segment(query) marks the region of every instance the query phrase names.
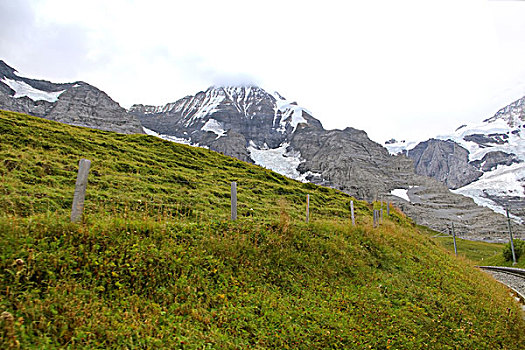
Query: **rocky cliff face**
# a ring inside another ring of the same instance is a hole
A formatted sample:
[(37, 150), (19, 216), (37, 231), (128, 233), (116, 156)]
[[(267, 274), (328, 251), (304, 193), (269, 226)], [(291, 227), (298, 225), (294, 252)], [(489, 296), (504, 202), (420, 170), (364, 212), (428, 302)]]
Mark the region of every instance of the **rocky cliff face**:
[(68, 124), (124, 133), (143, 133), (142, 126), (137, 118), (129, 114), (106, 94), (98, 89), (84, 82), (79, 82), (63, 84), (56, 84), (48, 81), (31, 79), (18, 76), (15, 70), (0, 59), (0, 109), (16, 111)]
[(442, 182), (452, 189), (458, 188), (468, 184), (478, 179), (483, 173), (470, 164), (468, 158), (469, 152), (464, 148), (452, 141), (432, 139), (419, 144), (414, 148), (408, 151), (408, 157), (414, 160), (414, 164), (416, 173), (422, 175), (432, 177)]

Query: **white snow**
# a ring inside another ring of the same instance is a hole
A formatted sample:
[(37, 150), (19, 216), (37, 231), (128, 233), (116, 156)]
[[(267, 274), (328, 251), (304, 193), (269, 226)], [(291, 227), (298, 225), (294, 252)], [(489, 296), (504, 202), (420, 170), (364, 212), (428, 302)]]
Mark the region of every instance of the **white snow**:
[(403, 141), (398, 141), (394, 143), (386, 144), (383, 145), (389, 152), (392, 155), (396, 155), (400, 153), (405, 153), (410, 150), (414, 148), (415, 146), (421, 142), (422, 141), (409, 141), (401, 140)]
[(216, 140), (217, 139), (225, 135), (226, 133), (221, 124), (221, 123), (216, 120), (212, 118), (210, 118), (203, 126), (201, 129), (203, 131), (210, 131), (216, 134), (217, 136)]
[(286, 129), (286, 125), (288, 124), (292, 126), (294, 132), (296, 128), (299, 123), (307, 123), (307, 120), (302, 116), (303, 112), (309, 113), (307, 110), (283, 98), (278, 92), (274, 92), (273, 96), (276, 100), (276, 105), (275, 116), (277, 116), (277, 112), (280, 111), (281, 115), (280, 125), (278, 129), (279, 132), (284, 133)]
[(261, 166), (293, 179), (299, 179), (303, 176), (297, 170), (298, 165), (302, 162), (300, 158), (300, 154), (296, 153), (288, 154), (286, 150), (289, 145), (288, 143), (281, 144), (278, 148), (270, 149), (257, 149), (256, 145), (250, 140), (250, 145), (248, 148), (251, 157), (257, 165)]
[(33, 87), (22, 81), (13, 80), (5, 78), (0, 81), (7, 85), (16, 92), (15, 93), (14, 97), (18, 98), (26, 96), (34, 101), (43, 100), (47, 101), (52, 103), (57, 101), (58, 97), (66, 90), (55, 92), (49, 92), (37, 89)]
[(145, 127), (143, 127), (144, 132), (148, 135), (155, 136), (162, 139), (174, 142), (188, 145), (192, 145), (190, 140), (169, 135), (160, 134), (152, 130)]
[(411, 201), (408, 195), (408, 190), (406, 189), (395, 189), (391, 191), (391, 194), (398, 197), (403, 199), (409, 202), (411, 202)]

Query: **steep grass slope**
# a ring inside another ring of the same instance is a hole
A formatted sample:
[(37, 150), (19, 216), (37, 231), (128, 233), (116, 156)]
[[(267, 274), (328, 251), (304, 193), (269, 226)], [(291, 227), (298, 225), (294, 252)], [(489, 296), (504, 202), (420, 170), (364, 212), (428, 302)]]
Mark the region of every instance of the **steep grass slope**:
[[(397, 210), (376, 229), (371, 226), (371, 205), (356, 201), (357, 226), (352, 228), (349, 218), (350, 197), (333, 190), (293, 181), (271, 172), (209, 151), (175, 144), (144, 135), (128, 136), (67, 126), (19, 114), (0, 111), (0, 326), (0, 348), (225, 348), (358, 348), (434, 348), (519, 349), (525, 342), (525, 323), (516, 304), (502, 287), (434, 243)], [(79, 158), (84, 157), (93, 161), (86, 200), (85, 219), (79, 225), (67, 222)], [(240, 220), (229, 222), (230, 181), (239, 182)], [(304, 223), (305, 195), (311, 194), (311, 223)]]

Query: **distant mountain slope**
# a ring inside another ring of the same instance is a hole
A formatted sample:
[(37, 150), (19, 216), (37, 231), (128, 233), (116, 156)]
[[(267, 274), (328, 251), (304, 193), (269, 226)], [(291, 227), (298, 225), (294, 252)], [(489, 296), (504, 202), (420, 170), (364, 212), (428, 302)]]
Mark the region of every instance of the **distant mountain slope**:
[[(445, 183), (456, 192), (473, 198), (478, 204), (486, 206), (500, 213), (504, 213), (504, 207), (508, 206), (515, 215), (525, 218), (525, 96), (501, 109), (492, 117), (485, 120), (481, 123), (461, 126), (452, 134), (436, 136), (436, 140), (431, 140), (415, 144), (405, 145), (393, 142), (385, 145), (392, 153), (404, 152), (415, 161), (417, 173), (433, 177)], [(436, 149), (448, 150), (441, 152)]]
[(68, 124), (124, 133), (144, 133), (141, 124), (135, 117), (129, 114), (106, 94), (98, 89), (84, 82), (79, 82), (63, 84), (58, 84), (42, 80), (38, 80), (22, 77), (16, 74), (16, 70), (0, 60), (0, 109), (25, 113)]

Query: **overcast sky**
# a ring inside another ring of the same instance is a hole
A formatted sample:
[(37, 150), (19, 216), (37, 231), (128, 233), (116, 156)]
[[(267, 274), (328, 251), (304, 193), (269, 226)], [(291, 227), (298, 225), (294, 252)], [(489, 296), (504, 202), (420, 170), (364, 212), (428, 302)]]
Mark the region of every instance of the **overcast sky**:
[(276, 91), (306, 108), (329, 129), (351, 126), (365, 130), (374, 141), (382, 142), (393, 137), (399, 139), (421, 139), (452, 131), (462, 124), (481, 121), (491, 116), (500, 108), (525, 95), (525, 1), (448, 0), (304, 1), (273, 0), (251, 1), (213, 0), (209, 1), (103, 0), (78, 1), (44, 0), (0, 0), (0, 58), (26, 76), (60, 82), (85, 81), (101, 89), (127, 109), (134, 103), (163, 105), (216, 84), (256, 84), (269, 91)]

